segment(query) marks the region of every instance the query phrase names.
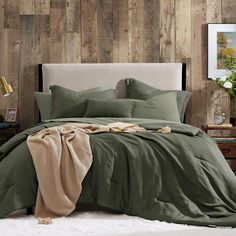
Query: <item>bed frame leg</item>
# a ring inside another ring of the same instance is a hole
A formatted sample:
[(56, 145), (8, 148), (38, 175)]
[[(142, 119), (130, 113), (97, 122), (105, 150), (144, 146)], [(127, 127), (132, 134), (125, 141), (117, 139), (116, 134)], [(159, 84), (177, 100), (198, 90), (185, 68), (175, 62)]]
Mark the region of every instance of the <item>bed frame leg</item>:
[(28, 215), (32, 215), (33, 213), (33, 207), (28, 207), (30, 208), (26, 208), (26, 214)]

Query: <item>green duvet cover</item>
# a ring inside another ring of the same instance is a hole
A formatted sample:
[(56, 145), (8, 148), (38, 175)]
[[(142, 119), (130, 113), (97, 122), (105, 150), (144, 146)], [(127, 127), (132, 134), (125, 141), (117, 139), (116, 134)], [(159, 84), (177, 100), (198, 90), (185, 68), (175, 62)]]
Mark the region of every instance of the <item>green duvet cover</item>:
[(77, 203), (90, 203), (120, 211), (127, 214), (139, 216), (152, 220), (156, 219), (171, 222), (192, 224), (197, 225), (236, 226), (236, 178), (218, 149), (216, 144), (204, 133), (198, 129), (191, 126), (157, 120), (149, 120), (109, 118), (74, 119), (60, 119), (40, 124), (17, 135), (0, 148), (0, 217), (5, 217), (11, 212), (17, 209), (34, 206), (37, 192), (37, 179), (31, 157), (25, 141), (28, 135), (47, 127), (51, 127), (71, 121), (101, 124), (106, 124), (119, 121), (135, 123), (150, 130), (154, 130), (167, 125), (172, 128), (172, 134), (163, 134), (154, 132), (118, 133), (114, 132), (91, 134), (90, 139), (93, 155), (93, 163), (83, 183), (83, 190)]

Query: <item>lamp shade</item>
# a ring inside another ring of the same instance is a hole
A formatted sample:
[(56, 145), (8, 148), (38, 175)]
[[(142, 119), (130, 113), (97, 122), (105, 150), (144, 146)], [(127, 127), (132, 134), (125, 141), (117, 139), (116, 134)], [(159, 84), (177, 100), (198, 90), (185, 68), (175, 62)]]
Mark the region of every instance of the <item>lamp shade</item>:
[(0, 79), (1, 86), (1, 90), (4, 96), (8, 96), (12, 94), (13, 92), (13, 90), (11, 86), (7, 81), (5, 77), (1, 76)]

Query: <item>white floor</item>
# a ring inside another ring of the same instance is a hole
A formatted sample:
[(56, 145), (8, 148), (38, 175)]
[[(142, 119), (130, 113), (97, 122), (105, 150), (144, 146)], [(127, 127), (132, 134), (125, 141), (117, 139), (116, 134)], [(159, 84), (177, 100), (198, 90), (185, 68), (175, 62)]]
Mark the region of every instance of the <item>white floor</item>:
[(32, 236), (36, 235), (45, 236), (117, 236), (125, 235), (130, 236), (185, 236), (189, 235), (192, 236), (236, 236), (236, 229), (226, 228), (212, 228), (192, 226), (173, 224), (163, 222), (146, 220), (138, 217), (133, 217), (122, 214), (115, 214), (100, 212), (77, 212), (68, 217), (55, 219), (53, 220), (53, 224), (45, 225), (38, 224), (36, 220), (33, 216), (27, 216), (19, 212), (13, 215), (9, 218), (0, 220), (0, 236)]

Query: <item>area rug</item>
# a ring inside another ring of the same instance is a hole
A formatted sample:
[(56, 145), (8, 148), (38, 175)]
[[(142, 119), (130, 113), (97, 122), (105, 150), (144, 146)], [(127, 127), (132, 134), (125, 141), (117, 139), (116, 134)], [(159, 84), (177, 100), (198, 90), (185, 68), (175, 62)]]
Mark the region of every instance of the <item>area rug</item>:
[(160, 236), (183, 236), (187, 235), (194, 236), (236, 236), (236, 229), (226, 228), (213, 228), (192, 226), (173, 224), (157, 221), (150, 221), (138, 217), (134, 217), (123, 214), (113, 214), (105, 212), (76, 212), (71, 215), (72, 216), (55, 219), (53, 220), (53, 224), (45, 225), (38, 224), (36, 220), (33, 216), (27, 216), (21, 211), (10, 216), (9, 218), (0, 220), (0, 231), (2, 236), (34, 236), (38, 235), (43, 236), (106, 236)]

